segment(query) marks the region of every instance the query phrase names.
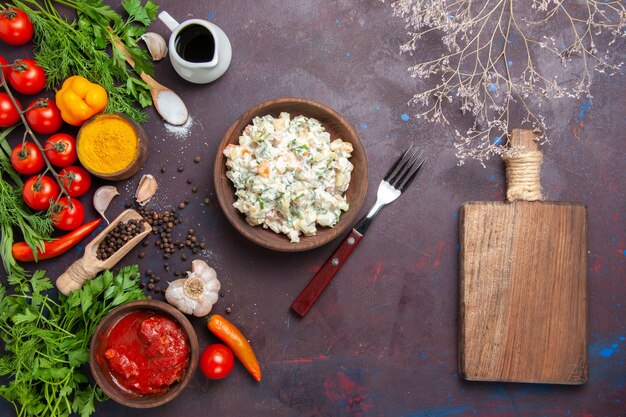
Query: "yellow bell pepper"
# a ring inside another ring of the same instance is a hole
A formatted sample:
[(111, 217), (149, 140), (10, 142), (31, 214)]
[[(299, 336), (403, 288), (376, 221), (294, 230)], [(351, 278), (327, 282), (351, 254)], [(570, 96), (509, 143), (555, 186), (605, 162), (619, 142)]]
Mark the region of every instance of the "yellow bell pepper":
[(94, 115), (103, 111), (106, 107), (108, 98), (106, 90), (100, 85), (93, 83), (81, 76), (72, 76), (65, 80), (61, 88), (56, 94), (56, 103), (61, 112), (61, 115), (64, 121), (75, 126), (80, 126), (88, 119)]

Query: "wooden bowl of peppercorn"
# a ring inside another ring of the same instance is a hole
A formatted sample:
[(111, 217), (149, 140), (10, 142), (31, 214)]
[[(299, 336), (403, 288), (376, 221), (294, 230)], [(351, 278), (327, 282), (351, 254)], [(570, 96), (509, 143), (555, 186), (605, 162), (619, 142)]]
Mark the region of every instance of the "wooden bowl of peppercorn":
[(75, 290), (80, 288), (85, 280), (93, 278), (97, 274), (104, 270), (113, 268), (117, 263), (147, 235), (152, 231), (152, 227), (136, 210), (128, 209), (122, 213), (85, 247), (84, 255), (67, 269), (56, 281), (56, 285), (60, 292), (66, 295)]

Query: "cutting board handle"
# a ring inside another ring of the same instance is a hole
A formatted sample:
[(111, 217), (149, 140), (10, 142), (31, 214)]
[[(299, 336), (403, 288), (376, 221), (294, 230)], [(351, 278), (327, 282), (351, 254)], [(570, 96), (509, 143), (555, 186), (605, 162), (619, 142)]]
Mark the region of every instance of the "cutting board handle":
[(540, 178), (543, 155), (540, 149), (539, 144), (538, 134), (534, 131), (530, 129), (513, 129), (511, 132), (510, 141), (511, 149), (504, 154), (503, 159), (506, 165), (507, 185), (507, 199), (509, 202), (520, 201), (538, 201), (542, 200), (542, 196)]
[(75, 262), (61, 275), (57, 278), (56, 285), (60, 292), (66, 295), (73, 291), (80, 289), (85, 281), (90, 279), (103, 270), (103, 268), (87, 263), (83, 257)]

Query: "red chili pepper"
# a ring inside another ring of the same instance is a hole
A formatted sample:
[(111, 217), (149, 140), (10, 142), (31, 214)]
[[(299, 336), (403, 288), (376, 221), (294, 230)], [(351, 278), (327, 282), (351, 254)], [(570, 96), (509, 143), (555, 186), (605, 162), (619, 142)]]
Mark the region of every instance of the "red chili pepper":
[[(44, 260), (56, 257), (66, 252), (92, 232), (101, 223), (101, 219), (98, 219), (84, 224), (67, 234), (44, 244), (44, 251), (37, 250), (37, 260)], [(12, 255), (16, 260), (24, 262), (34, 261), (35, 259), (33, 251), (26, 242), (18, 242), (13, 244), (12, 249)]]
[(213, 314), (208, 323), (208, 329), (229, 346), (235, 355), (242, 363), (248, 371), (257, 381), (261, 381), (261, 370), (257, 359), (253, 351), (251, 346), (245, 337), (233, 324), (223, 317), (217, 314)]

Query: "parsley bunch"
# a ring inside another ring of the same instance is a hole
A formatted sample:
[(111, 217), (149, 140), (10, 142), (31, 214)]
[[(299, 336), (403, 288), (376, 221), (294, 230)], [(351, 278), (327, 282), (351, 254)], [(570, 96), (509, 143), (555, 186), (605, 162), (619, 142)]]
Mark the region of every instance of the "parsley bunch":
[[(147, 118), (145, 114), (137, 105), (144, 107), (152, 105), (150, 87), (127, 67), (123, 53), (113, 46), (114, 40), (119, 40), (128, 51), (134, 60), (137, 73), (144, 72), (152, 75), (152, 63), (146, 52), (137, 46), (137, 41), (156, 17), (158, 5), (152, 1), (148, 0), (142, 6), (142, 0), (123, 0), (122, 5), (129, 17), (125, 20), (114, 9), (98, 0), (12, 0), (13, 5), (27, 13), (35, 27), (35, 42), (39, 48), (35, 51), (35, 59), (45, 70), (47, 77), (47, 87), (52, 88), (58, 87), (68, 76), (79, 75), (103, 86), (109, 95), (107, 111), (124, 113), (139, 122), (144, 122)], [(71, 22), (62, 17), (56, 9), (55, 4), (71, 8), (77, 11), (77, 19)]]
[(5, 287), (0, 287), (0, 337), (4, 343), (4, 352), (0, 357), (0, 376), (7, 378), (8, 383), (0, 386), (0, 396), (13, 404), (19, 417), (55, 417), (68, 416), (73, 412), (85, 417), (91, 415), (95, 410), (94, 400), (106, 400), (105, 396), (97, 386), (91, 384), (81, 369), (89, 360), (89, 348), (91, 337), (102, 318), (114, 308), (127, 302), (147, 298), (137, 285), (139, 270), (135, 264), (124, 268), (116, 275), (109, 271), (104, 272), (67, 297), (61, 296), (57, 303), (47, 293), (53, 286), (49, 278), (45, 278), (45, 271), (36, 271), (27, 285), (28, 289), (23, 289), (12, 295), (6, 295)]

